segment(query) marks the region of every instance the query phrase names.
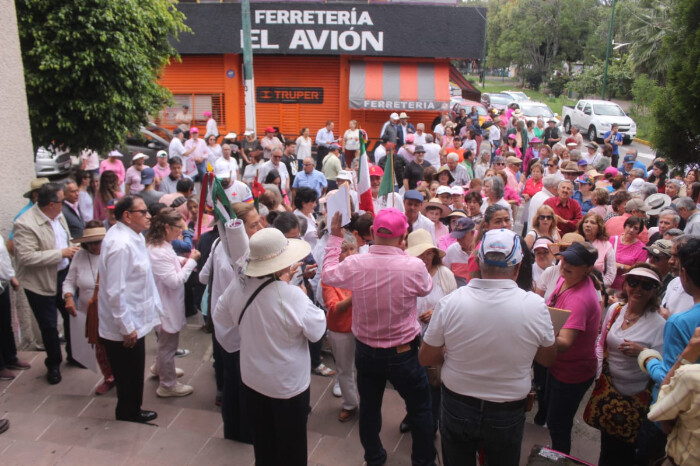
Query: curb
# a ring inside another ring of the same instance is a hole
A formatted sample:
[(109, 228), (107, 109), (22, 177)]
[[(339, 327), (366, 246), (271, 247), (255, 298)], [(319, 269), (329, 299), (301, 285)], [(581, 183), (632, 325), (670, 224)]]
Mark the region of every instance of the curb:
[(636, 142), (649, 146), (651, 146), (651, 144), (649, 141), (645, 140), (635, 137), (633, 140)]

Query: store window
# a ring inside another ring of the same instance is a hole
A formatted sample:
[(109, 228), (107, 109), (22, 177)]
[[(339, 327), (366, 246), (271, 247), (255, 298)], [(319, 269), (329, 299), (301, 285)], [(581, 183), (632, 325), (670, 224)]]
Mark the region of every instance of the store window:
[(174, 94), (173, 99), (175, 103), (173, 106), (166, 107), (162, 113), (162, 117), (158, 119), (156, 123), (160, 126), (171, 127), (176, 126), (175, 116), (181, 111), (183, 105), (189, 105), (189, 111), (193, 116), (193, 126), (202, 126), (206, 125), (207, 118), (203, 114), (207, 111), (211, 112), (213, 117), (219, 126), (225, 125), (226, 120), (224, 104), (224, 94)]

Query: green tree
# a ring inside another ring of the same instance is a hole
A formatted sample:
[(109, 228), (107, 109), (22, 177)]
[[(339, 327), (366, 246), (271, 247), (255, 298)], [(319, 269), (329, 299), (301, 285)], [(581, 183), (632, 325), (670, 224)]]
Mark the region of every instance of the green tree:
[(672, 55), (668, 70), (666, 87), (655, 101), (653, 110), (655, 125), (651, 135), (651, 141), (657, 152), (679, 164), (691, 163), (696, 164), (700, 161), (700, 101), (700, 24), (700, 0), (676, 0), (674, 9), (671, 13), (672, 23), (671, 31), (665, 36), (663, 52)]
[(184, 15), (178, 11), (170, 0), (85, 0), (75, 1), (53, 0), (16, 0), (16, 6), (33, 142), (37, 146), (53, 143), (57, 146), (66, 145), (75, 150), (86, 148), (105, 151), (123, 141), (128, 131), (137, 129), (150, 113), (155, 115), (171, 98), (170, 92), (157, 83), (158, 74), (169, 60), (178, 56), (168, 40), (189, 29), (184, 24)]
[(499, 66), (514, 64), (521, 68), (530, 68), (541, 77), (541, 81), (546, 81), (547, 75), (562, 61), (577, 61), (583, 58), (583, 46), (598, 23), (589, 19), (597, 17), (596, 13), (599, 7), (596, 0), (493, 0), (489, 2), (488, 23), (489, 63)]

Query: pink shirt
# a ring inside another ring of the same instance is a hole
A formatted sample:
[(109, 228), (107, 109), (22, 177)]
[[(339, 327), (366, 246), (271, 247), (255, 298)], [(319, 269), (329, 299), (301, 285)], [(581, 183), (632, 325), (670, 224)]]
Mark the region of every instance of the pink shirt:
[(456, 239), (451, 236), (451, 235), (448, 234), (443, 236), (438, 240), (438, 248), (444, 251), (446, 251), (448, 247), (457, 241)]
[(428, 295), (432, 288), (432, 280), (424, 264), (420, 259), (409, 256), (403, 251), (396, 247), (377, 245), (370, 246), (369, 253), (349, 256), (340, 264), (339, 259), (343, 239), (332, 235), (328, 241), (322, 269), (322, 280), (324, 284), (350, 290), (353, 296), (352, 317), (352, 332), (358, 340), (372, 347), (379, 348), (391, 348), (410, 342), (420, 333), (421, 329), (417, 316), (417, 298)]
[(109, 170), (113, 171), (117, 175), (119, 180), (119, 184), (124, 183), (126, 174), (124, 166), (121, 160), (115, 158), (115, 163), (110, 163), (109, 159), (105, 159), (100, 163), (99, 172), (101, 174), (105, 171)]
[(597, 367), (597, 359), (595, 347), (601, 321), (601, 312), (600, 303), (593, 282), (590, 278), (586, 278), (576, 285), (561, 293), (559, 292), (565, 280), (560, 277), (547, 305), (572, 312), (562, 329), (572, 329), (580, 331), (577, 338), (567, 352), (558, 354), (554, 364), (549, 368), (550, 374), (563, 383), (581, 383), (591, 379), (596, 375)]
[(153, 168), (155, 174), (158, 180), (155, 187), (156, 190), (159, 190), (160, 186), (160, 180), (164, 179), (166, 177), (170, 174), (170, 168), (168, 164), (164, 167), (160, 167), (160, 165), (156, 164)]
[[(609, 239), (614, 248), (617, 241), (617, 247), (615, 253), (615, 259), (617, 263), (628, 265), (632, 265), (638, 262), (646, 262), (647, 258), (647, 252), (644, 248), (645, 244), (638, 239), (635, 243), (628, 245), (623, 244), (618, 235)], [(620, 290), (624, 281), (623, 272), (618, 269), (617, 274), (611, 286), (614, 290)]]
[(126, 172), (125, 185), (129, 187), (129, 194), (133, 195), (139, 193), (144, 189), (144, 185), (141, 182), (141, 171), (136, 168), (135, 166), (131, 166)]

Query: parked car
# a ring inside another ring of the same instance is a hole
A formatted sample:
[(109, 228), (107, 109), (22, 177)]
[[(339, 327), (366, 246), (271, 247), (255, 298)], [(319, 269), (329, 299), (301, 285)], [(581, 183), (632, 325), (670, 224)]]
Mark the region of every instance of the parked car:
[(482, 103), (488, 108), (492, 107), (501, 110), (506, 108), (514, 99), (509, 95), (504, 93), (483, 93), (481, 99)]
[(538, 117), (542, 117), (545, 123), (552, 118), (557, 121), (557, 128), (562, 124), (557, 114), (553, 112), (547, 104), (541, 102), (529, 101), (520, 101), (522, 102), (517, 102), (521, 110), (528, 121), (537, 121)]
[(47, 148), (41, 146), (36, 150), (34, 164), (36, 177), (49, 177), (66, 175), (71, 171), (72, 163), (71, 155), (69, 149), (62, 150), (51, 147)]
[(520, 91), (504, 91), (501, 93), (511, 96), (512, 100), (513, 100), (519, 103), (519, 102), (523, 102), (530, 101), (530, 99), (524, 92)]
[(454, 121), (455, 117), (459, 115), (461, 108), (465, 108), (468, 115), (470, 113), (472, 107), (476, 107), (479, 117), (479, 121), (478, 123), (480, 126), (487, 121), (491, 121), (492, 119), (489, 115), (487, 109), (482, 103), (457, 97), (453, 97), (450, 104), (451, 112), (451, 117)]
[(163, 150), (168, 151), (170, 142), (173, 136), (171, 132), (164, 128), (156, 126), (149, 126), (147, 127), (141, 126), (138, 133), (128, 133), (125, 147), (120, 147), (117, 149), (124, 154), (123, 162), (125, 167), (130, 167), (132, 156), (136, 153), (143, 153), (149, 157), (145, 160), (147, 165), (152, 166), (156, 165), (156, 155), (158, 151)]
[(568, 135), (570, 134), (572, 126), (576, 126), (582, 132), (587, 134), (589, 140), (594, 141), (603, 137), (604, 133), (610, 130), (613, 123), (617, 123), (619, 132), (623, 135), (625, 144), (628, 144), (636, 137), (637, 127), (636, 123), (623, 111), (621, 107), (613, 102), (602, 100), (579, 100), (576, 106), (564, 106), (562, 112), (562, 116), (564, 120), (564, 128)]

